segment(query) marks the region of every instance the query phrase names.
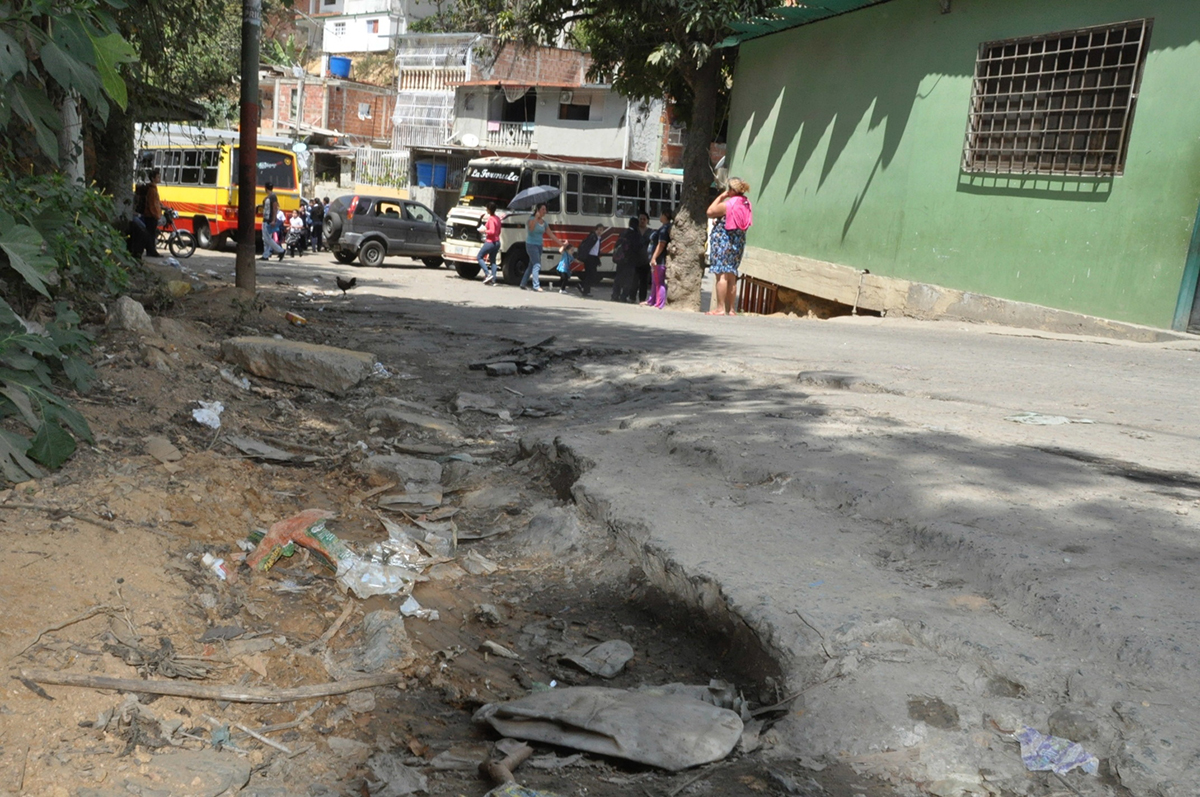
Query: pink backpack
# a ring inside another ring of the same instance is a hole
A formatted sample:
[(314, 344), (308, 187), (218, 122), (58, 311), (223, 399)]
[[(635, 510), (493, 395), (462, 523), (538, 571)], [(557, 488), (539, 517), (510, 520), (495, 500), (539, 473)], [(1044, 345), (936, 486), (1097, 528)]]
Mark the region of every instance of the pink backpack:
[(752, 224), (752, 210), (748, 199), (740, 194), (726, 198), (725, 203), (726, 208), (725, 223), (726, 230), (747, 230)]

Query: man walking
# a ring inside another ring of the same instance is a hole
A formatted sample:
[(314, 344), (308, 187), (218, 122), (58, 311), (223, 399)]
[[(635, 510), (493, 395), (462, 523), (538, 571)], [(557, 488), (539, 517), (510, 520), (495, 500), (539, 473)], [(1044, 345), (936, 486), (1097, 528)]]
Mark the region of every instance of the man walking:
[(159, 195), (158, 188), (160, 173), (158, 169), (152, 169), (149, 175), (150, 180), (146, 190), (142, 218), (145, 230), (144, 247), (146, 256), (157, 257), (161, 256), (157, 249), (157, 237), (163, 209)]
[(278, 254), (280, 261), (284, 258), (285, 250), (276, 240), (276, 235), (280, 229), (277, 219), (280, 209), (278, 199), (274, 193), (274, 184), (269, 182), (264, 185), (266, 193), (264, 197), (262, 208), (262, 233), (263, 251), (262, 260), (269, 261), (272, 254)]
[(325, 208), (320, 198), (314, 198), (310, 206), (309, 211), (311, 230), (311, 248), (313, 252), (319, 252), (323, 243), (322, 237)]

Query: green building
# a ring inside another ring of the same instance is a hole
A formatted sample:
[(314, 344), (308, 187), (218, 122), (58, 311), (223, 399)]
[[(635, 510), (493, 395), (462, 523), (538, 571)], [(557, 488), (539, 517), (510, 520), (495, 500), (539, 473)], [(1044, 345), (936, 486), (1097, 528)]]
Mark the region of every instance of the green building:
[(755, 214), (742, 271), (799, 291), (868, 309), (922, 316), (958, 316), (1071, 328), (1075, 313), (1177, 331), (1200, 324), (1197, 278), (1200, 263), (1200, 2), (1196, 0), (828, 0), (785, 8), (738, 28), (740, 44), (729, 130), (730, 172), (751, 182)]

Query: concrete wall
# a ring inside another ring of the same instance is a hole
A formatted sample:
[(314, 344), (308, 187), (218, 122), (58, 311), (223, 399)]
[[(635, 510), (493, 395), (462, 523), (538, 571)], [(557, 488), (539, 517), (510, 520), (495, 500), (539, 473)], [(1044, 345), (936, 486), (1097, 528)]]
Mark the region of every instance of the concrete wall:
[[(325, 20), (323, 38), (325, 52), (330, 53), (380, 52), (390, 50), (394, 36), (401, 32), (400, 20), (385, 13), (362, 16), (345, 16)], [(375, 30), (370, 29), (373, 24)]]
[[(895, 0), (885, 4), (742, 44), (736, 75), (730, 131), (731, 172), (751, 181), (756, 218), (747, 243), (758, 250), (782, 254), (770, 268), (777, 273), (794, 270), (793, 285), (804, 283), (805, 259), (871, 270), (872, 274), (1160, 327), (1170, 327), (1179, 296), (1200, 194), (1200, 95), (1193, 89), (1200, 64), (1200, 3), (1188, 0), (957, 0), (944, 16), (934, 0)], [(981, 42), (1123, 21), (1146, 16), (1155, 18), (1124, 174), (1113, 179), (978, 176), (960, 170), (975, 58)]]

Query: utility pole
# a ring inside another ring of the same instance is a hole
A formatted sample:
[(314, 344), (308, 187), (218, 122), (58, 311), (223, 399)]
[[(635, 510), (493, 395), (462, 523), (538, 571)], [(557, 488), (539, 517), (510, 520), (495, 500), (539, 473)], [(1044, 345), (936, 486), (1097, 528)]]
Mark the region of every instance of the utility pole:
[(252, 292), (256, 292), (255, 231), (255, 213), (257, 201), (257, 130), (259, 122), (258, 82), (262, 0), (242, 0), (240, 123), (238, 171), (238, 226), (235, 283), (237, 287)]

